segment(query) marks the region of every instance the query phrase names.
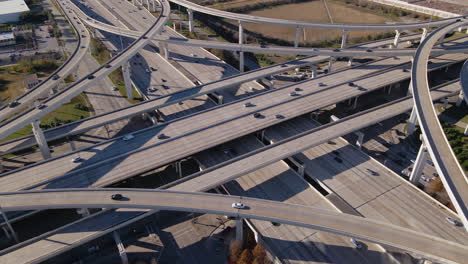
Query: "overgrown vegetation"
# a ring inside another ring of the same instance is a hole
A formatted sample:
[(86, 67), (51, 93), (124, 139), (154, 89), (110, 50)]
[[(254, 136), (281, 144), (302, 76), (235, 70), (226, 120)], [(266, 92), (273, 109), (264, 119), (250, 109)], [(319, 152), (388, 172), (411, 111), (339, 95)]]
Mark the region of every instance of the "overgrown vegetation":
[[(76, 97), (72, 99), (69, 103), (64, 104), (42, 118), (40, 124), (41, 128), (45, 129), (49, 129), (79, 120), (90, 116), (92, 111), (91, 106), (88, 101), (86, 95), (81, 94)], [(25, 127), (12, 134), (3, 140), (1, 141), (7, 141), (16, 138), (28, 135), (32, 133), (32, 129), (31, 124)]]
[(28, 73), (47, 72), (51, 72), (55, 70), (59, 67), (59, 65), (56, 60), (45, 59), (41, 59), (37, 60), (33, 58), (28, 58), (30, 59), (21, 59), (16, 65), (12, 66), (11, 65), (10, 71), (13, 72)]
[[(108, 61), (111, 57), (110, 53), (101, 42), (95, 39), (91, 39), (91, 53), (94, 58), (101, 64), (103, 64)], [(124, 82), (122, 70), (123, 69), (119, 68), (114, 71), (108, 76), (113, 83), (118, 89), (122, 96), (126, 97), (127, 95)], [(143, 101), (143, 99), (133, 88), (133, 94), (134, 100), (127, 100), (131, 103), (137, 103)]]
[(247, 247), (243, 249), (241, 241), (235, 240), (230, 244), (230, 249), (229, 264), (268, 264), (272, 262), (268, 260), (265, 249), (259, 244), (255, 244), (252, 248)]
[(445, 121), (442, 125), (446, 136), (459, 162), (464, 170), (468, 172), (468, 137), (464, 135), (463, 131), (464, 130), (451, 124), (446, 122)]

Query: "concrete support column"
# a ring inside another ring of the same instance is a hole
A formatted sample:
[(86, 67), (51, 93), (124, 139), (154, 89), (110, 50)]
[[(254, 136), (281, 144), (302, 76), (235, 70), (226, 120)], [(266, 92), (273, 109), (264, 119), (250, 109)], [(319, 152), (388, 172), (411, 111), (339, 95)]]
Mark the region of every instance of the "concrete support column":
[(393, 85), (389, 85), (387, 93), (390, 94), (391, 94), (391, 92)]
[(119, 251), (119, 254), (121, 258), (122, 264), (127, 264), (129, 263), (127, 255), (125, 249), (118, 233), (116, 232), (118, 231), (114, 231), (113, 234), (114, 239)]
[(393, 46), (393, 48), (397, 48), (399, 43), (400, 35), (400, 34), (399, 30), (395, 30), (396, 34), (394, 40), (392, 48)]
[(343, 30), (342, 40), (341, 45), (341, 49), (347, 48), (346, 47), (346, 45), (348, 37), (348, 32), (347, 30)]
[(11, 224), (8, 218), (1, 208), (0, 206), (0, 214), (2, 215), (3, 219), (7, 226), (11, 234), (6, 236), (12, 236), (17, 244), (18, 242), (19, 244), (19, 240), (16, 233), (11, 225)]
[(312, 79), (317, 77), (317, 66), (316, 65), (312, 65), (312, 72), (311, 77)]
[(447, 109), (449, 100), (447, 99), (449, 98), (444, 98), (442, 99), (443, 105), (443, 107), (442, 107), (445, 111)]
[(410, 179), (409, 179), (411, 183), (416, 184), (418, 183), (420, 179), (428, 156), (428, 152), (424, 142), (423, 142), (418, 153), (414, 164), (413, 169), (411, 172)]
[(169, 60), (170, 56), (169, 52), (168, 45), (167, 43), (159, 42), (159, 44), (160, 54), (167, 60)]
[(74, 142), (72, 137), (68, 137), (68, 140), (72, 151), (75, 151), (76, 150), (76, 146), (75, 142)]
[(352, 66), (353, 60), (353, 59), (354, 58), (350, 57), (348, 62), (348, 66)]
[(129, 100), (133, 100), (133, 93), (130, 75), (130, 64), (128, 61), (122, 65), (122, 70), (125, 86), (127, 97)]
[(90, 215), (90, 212), (88, 208), (80, 208), (76, 210), (77, 213), (83, 217), (86, 217)]
[(304, 177), (305, 169), (305, 165), (302, 164), (298, 166), (298, 172), (301, 177)]
[(193, 19), (193, 10), (189, 9), (187, 9), (189, 20), (189, 32), (193, 32), (194, 25), (192, 24), (194, 24)]
[(415, 107), (413, 107), (411, 112), (410, 117), (408, 120), (407, 125), (407, 131), (406, 131), (408, 135), (410, 135), (414, 132), (417, 122), (417, 115)]
[(331, 73), (332, 69), (332, 65), (333, 63), (334, 57), (330, 57), (329, 59), (328, 68), (328, 73)]
[(421, 43), (426, 37), (428, 32), (427, 28), (423, 28), (423, 30), (420, 41)]
[(181, 161), (176, 161), (174, 165), (176, 170), (176, 172), (178, 176), (178, 178), (182, 178), (182, 172)]
[(458, 95), (456, 103), (456, 106), (459, 107), (462, 103), (464, 99), (464, 93), (462, 89)]
[(356, 140), (356, 145), (360, 148), (362, 148), (363, 140), (364, 140), (364, 136), (365, 134), (359, 131), (354, 132), (358, 137), (357, 142)]
[(464, 134), (466, 136), (468, 136), (468, 124), (465, 129)]
[(354, 99), (354, 101), (352, 109), (356, 109), (357, 107), (358, 97), (360, 96), (356, 96)]
[(238, 218), (234, 221), (236, 221), (236, 240), (243, 241), (243, 220), (242, 218)]
[(34, 136), (39, 147), (42, 155), (44, 159), (48, 159), (51, 158), (50, 150), (47, 143), (46, 139), (42, 130), (40, 127), (40, 121), (38, 120), (36, 120), (31, 123)]
[[(241, 51), (239, 53), (239, 68), (240, 72), (244, 72), (244, 53), (245, 52)], [(244, 38), (242, 22), (240, 20), (239, 23), (239, 43), (241, 46), (244, 42)]]
[(301, 29), (300, 27), (296, 27), (295, 37), (294, 46), (295, 48), (299, 47), (300, 35)]

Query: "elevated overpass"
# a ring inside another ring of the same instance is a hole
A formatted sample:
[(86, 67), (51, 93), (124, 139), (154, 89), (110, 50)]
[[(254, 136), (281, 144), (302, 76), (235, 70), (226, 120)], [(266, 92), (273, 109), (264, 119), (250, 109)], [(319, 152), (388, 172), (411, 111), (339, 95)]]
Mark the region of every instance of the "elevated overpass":
[(447, 139), (437, 116), (437, 113), (432, 103), (431, 95), (428, 87), (427, 66), (431, 49), (441, 37), (454, 29), (468, 24), (467, 19), (459, 19), (457, 21), (438, 29), (429, 35), (420, 45), (415, 55), (411, 73), (412, 87), (415, 108), (425, 144), (430, 154), (447, 192), (459, 215), (463, 223), (466, 230), (468, 230), (468, 180), (455, 155)]
[(148, 44), (151, 38), (160, 32), (169, 17), (170, 11), (170, 6), (166, 0), (162, 0), (161, 5), (162, 11), (160, 15), (148, 30), (139, 38), (120, 53), (115, 56), (103, 65), (86, 76), (76, 82), (66, 89), (55, 95), (55, 96), (44, 101), (45, 108), (41, 109), (34, 108), (17, 115), (10, 119), (0, 123), (0, 140), (12, 133), (32, 122), (39, 119), (52, 111), (64, 103), (67, 102), (92, 85), (115, 70), (126, 62)]
[[(125, 141), (120, 137), (59, 157), (25, 167), (5, 174), (0, 180), (0, 190), (8, 191), (51, 186), (89, 187), (112, 183), (170, 163), (216, 145), (312, 111), (383, 87), (408, 78), (410, 74), (402, 70), (409, 58), (397, 60), (391, 59), (382, 60), (358, 67), (350, 73), (345, 70), (310, 80), (249, 97), (243, 100), (220, 106), (134, 133), (134, 139)], [(431, 63), (432, 68), (444, 67), (447, 60), (460, 60), (459, 55), (445, 55)], [(69, 162), (75, 156), (81, 156), (82, 162), (77, 163)], [(252, 117), (255, 112), (260, 112), (265, 118)], [(300, 91), (296, 97), (290, 95), (297, 87)], [(254, 107), (244, 107), (249, 101)], [(356, 86), (348, 86), (350, 81), (354, 82)], [(321, 87), (319, 83), (325, 83), (327, 87)], [(389, 67), (389, 63), (398, 65)]]
[[(349, 117), (313, 130), (293, 138), (281, 142), (283, 146), (278, 145), (281, 152), (276, 152), (277, 149), (272, 149), (276, 144), (242, 156), (234, 160), (226, 162), (192, 176), (164, 186), (161, 188), (177, 191), (206, 191), (236, 178), (253, 169), (263, 157), (269, 157), (261, 166), (280, 159), (280, 155), (285, 156), (300, 152), (302, 149), (295, 149), (296, 145), (288, 145), (290, 141), (304, 140), (305, 144), (300, 148), (307, 148), (336, 137), (346, 134), (355, 129), (378, 122), (411, 109), (413, 103), (410, 96), (396, 101)], [(82, 244), (154, 214), (153, 210), (119, 210), (106, 210), (73, 223), (34, 239), (16, 245), (0, 252), (0, 254), (9, 257), (13, 255), (27, 257), (33, 260), (47, 259), (67, 251)], [(455, 81), (448, 85), (432, 90), (432, 97), (436, 100), (449, 96), (460, 90), (459, 84)], [(235, 167), (241, 163), (248, 167)], [(90, 230), (88, 226), (94, 226), (96, 230)], [(321, 135), (326, 135), (322, 140)], [(250, 163), (254, 160), (256, 164)], [(361, 121), (365, 121), (364, 125)], [(223, 174), (220, 172), (228, 172)]]
[[(408, 229), (369, 219), (317, 208), (238, 196), (228, 196), (212, 194), (180, 192), (157, 190), (133, 189), (68, 189), (64, 190), (37, 191), (9, 193), (1, 193), (2, 205), (3, 210), (26, 210), (64, 208), (129, 208), (178, 211), (219, 214), (242, 218), (248, 218), (269, 221), (315, 229), (322, 231), (330, 232), (401, 249), (426, 256), (431, 259), (448, 263), (462, 263), (468, 256), (468, 247), (466, 246)], [(13, 252), (0, 257), (3, 263), (30, 262), (29, 256), (18, 255)], [(120, 193), (125, 198), (121, 201), (115, 201), (110, 198), (115, 193)], [(244, 203), (247, 209), (235, 209), (230, 206), (234, 203)]]
[(0, 120), (4, 120), (26, 109), (34, 106), (35, 101), (39, 98), (48, 97), (54, 88), (60, 85), (65, 78), (76, 70), (80, 62), (87, 53), (90, 43), (90, 35), (84, 24), (78, 22), (79, 20), (74, 12), (69, 12), (59, 3), (61, 10), (68, 19), (73, 30), (75, 31), (77, 39), (77, 44), (75, 49), (73, 52), (61, 66), (46, 78), (33, 88), (29, 89), (22, 95), (14, 99), (18, 105), (11, 108), (9, 104), (5, 104), (0, 107)]

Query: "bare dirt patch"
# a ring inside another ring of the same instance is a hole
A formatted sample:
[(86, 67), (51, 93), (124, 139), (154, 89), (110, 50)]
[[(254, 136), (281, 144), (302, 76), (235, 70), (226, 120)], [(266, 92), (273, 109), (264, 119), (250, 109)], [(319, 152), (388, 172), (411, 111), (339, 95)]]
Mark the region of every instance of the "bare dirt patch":
[[(323, 1), (313, 1), (296, 4), (289, 4), (251, 12), (250, 15), (286, 19), (291, 19), (311, 22), (330, 23)], [(395, 18), (389, 17), (372, 13), (358, 8), (346, 5), (343, 3), (327, 1), (334, 23), (350, 23), (379, 24), (399, 21)], [(280, 26), (274, 26), (266, 24), (246, 23), (245, 28), (251, 31), (259, 32), (266, 36), (290, 41), (294, 41), (295, 35), (295, 28)], [(306, 29), (301, 34), (301, 41), (312, 42), (336, 39), (342, 35), (341, 31), (314, 29)], [(350, 32), (350, 37), (364, 37), (373, 34), (378, 34), (383, 32), (371, 31)]]

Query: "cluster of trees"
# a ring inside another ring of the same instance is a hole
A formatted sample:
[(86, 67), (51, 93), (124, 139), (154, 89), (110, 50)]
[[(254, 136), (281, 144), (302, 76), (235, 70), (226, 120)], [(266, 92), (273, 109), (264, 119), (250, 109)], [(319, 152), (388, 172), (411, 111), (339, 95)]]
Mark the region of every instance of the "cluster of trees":
[(20, 21), (23, 23), (28, 23), (41, 24), (48, 20), (51, 14), (50, 15), (50, 10), (45, 9), (43, 10), (32, 10), (24, 12), (20, 15)]
[(265, 249), (259, 244), (256, 244), (254, 248), (251, 249), (247, 248), (243, 249), (241, 241), (236, 240), (231, 243), (230, 248), (229, 264), (270, 264), (271, 262), (267, 257)]
[(245, 13), (257, 10), (260, 10), (273, 7), (276, 6), (282, 5), (299, 3), (306, 2), (310, 2), (310, 0), (271, 0), (273, 1), (258, 2), (251, 4), (247, 4), (247, 5), (230, 8), (226, 9), (226, 11), (237, 13)]
[[(45, 130), (48, 129), (49, 129), (69, 123), (73, 121), (74, 120), (63, 120), (56, 117), (53, 118), (53, 119), (47, 122), (43, 123), (40, 124), (40, 127)], [(80, 116), (80, 119), (83, 119), (84, 117), (85, 116)]]
[(28, 73), (47, 72), (51, 72), (58, 68), (59, 66), (55, 60), (46, 59), (42, 59), (36, 60), (30, 58), (28, 59), (22, 59), (15, 65), (11, 67), (11, 71), (16, 72)]
[(371, 1), (363, 0), (345, 0), (346, 4), (352, 4), (358, 7), (360, 7), (376, 11), (381, 13), (386, 14), (397, 17), (405, 16), (409, 16), (418, 19), (429, 20), (430, 16), (425, 15), (418, 13), (402, 9), (383, 5)]
[(468, 140), (466, 136), (459, 130), (449, 123), (444, 122), (442, 125), (446, 136), (456, 156), (462, 167), (465, 171), (468, 171)]
[(76, 103), (78, 104), (75, 104), (74, 108), (80, 110), (88, 112), (90, 110), (89, 107), (81, 103)]

